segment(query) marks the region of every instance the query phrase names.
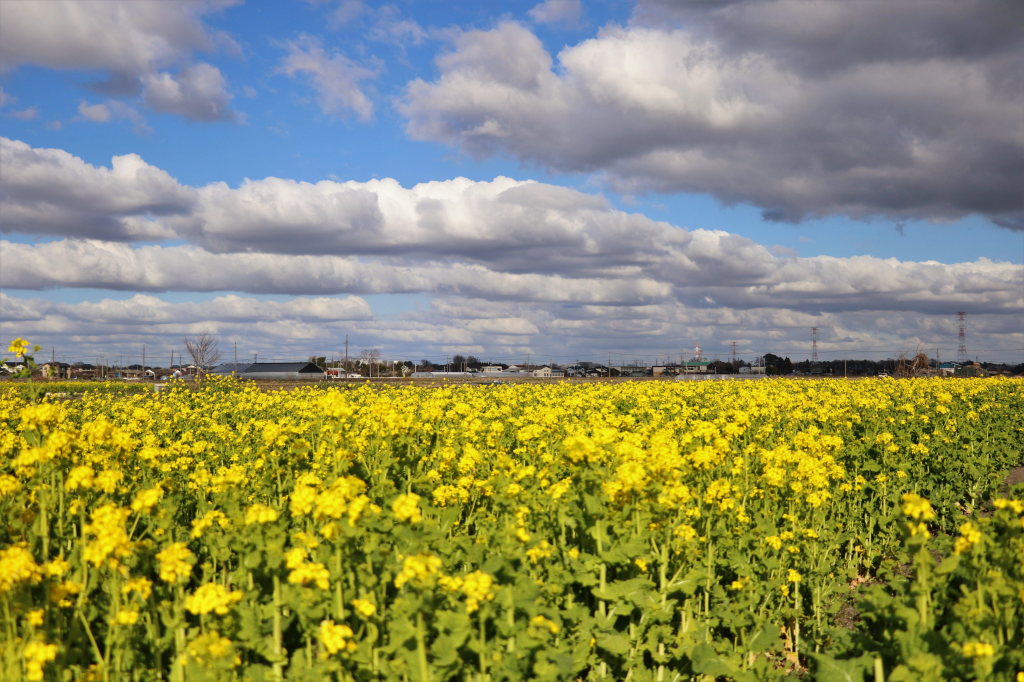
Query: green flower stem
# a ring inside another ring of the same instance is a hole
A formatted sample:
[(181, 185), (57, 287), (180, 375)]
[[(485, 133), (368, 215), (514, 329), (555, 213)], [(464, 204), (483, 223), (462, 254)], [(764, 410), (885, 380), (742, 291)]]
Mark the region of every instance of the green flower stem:
[[(506, 613), (506, 617), (507, 623), (511, 632), (514, 632), (515, 626), (515, 621), (514, 590), (514, 586), (510, 584), (508, 587), (508, 607)], [(514, 634), (507, 640), (507, 650), (510, 654), (515, 651), (515, 639)]]
[(335, 585), (334, 605), (335, 617), (339, 623), (345, 620), (343, 585), (344, 576), (342, 572), (342, 553), (340, 547), (335, 547), (335, 568), (338, 575)]
[(274, 675), (277, 680), (283, 680), (283, 665), (281, 659), (284, 654), (282, 636), (282, 616), (281, 611), (282, 603), (280, 579), (276, 573), (273, 577), (273, 624), (274, 652), (277, 658), (273, 665), (273, 669)]
[(885, 682), (885, 677), (884, 673), (883, 662), (880, 657), (875, 656), (874, 661), (874, 682)]
[(425, 640), (425, 630), (422, 613), (420, 610), (417, 614), (416, 640), (417, 646), (417, 656), (421, 674), (420, 678), (420, 682), (430, 682), (430, 671), (427, 656), (427, 652)]
[(482, 613), (478, 613), (479, 635), (479, 669), (481, 682), (483, 682), (486, 675), (487, 668), (486, 657), (486, 633), (485, 620)]

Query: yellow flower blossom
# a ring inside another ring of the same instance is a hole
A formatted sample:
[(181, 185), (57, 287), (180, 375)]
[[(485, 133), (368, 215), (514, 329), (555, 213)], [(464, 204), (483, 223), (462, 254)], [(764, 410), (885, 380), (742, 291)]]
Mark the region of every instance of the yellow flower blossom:
[(82, 554), (84, 560), (92, 563), (94, 567), (99, 567), (109, 558), (120, 559), (131, 555), (133, 546), (125, 526), (131, 512), (114, 504), (106, 504), (94, 511), (91, 516), (91, 523), (84, 527), (85, 534), (92, 537), (86, 544)]
[(152, 582), (148, 579), (143, 577), (127, 581), (122, 587), (122, 593), (127, 596), (135, 592), (142, 600), (146, 600), (152, 595)]
[(330, 585), (329, 581), (330, 573), (323, 563), (302, 563), (294, 567), (288, 577), (288, 582), (292, 584), (303, 585), (314, 584), (320, 589), (325, 591), (330, 589)]
[(994, 656), (996, 651), (992, 644), (981, 642), (967, 642), (962, 645), (962, 652), (965, 657), (972, 658), (980, 658)]
[(527, 555), (533, 564), (537, 564), (540, 559), (550, 557), (555, 547), (546, 540), (544, 540), (540, 543), (527, 551)]
[(190, 561), (195, 561), (195, 556), (183, 542), (175, 542), (155, 556), (159, 564), (159, 575), (162, 580), (169, 583), (174, 583), (187, 581), (192, 572), (192, 565)]
[(163, 495), (163, 491), (159, 485), (150, 489), (144, 490), (137, 494), (131, 505), (132, 511), (137, 512), (147, 512), (159, 502)]
[(54, 661), (58, 652), (58, 648), (56, 644), (48, 644), (34, 639), (26, 644), (23, 655), (27, 672), (26, 679), (30, 682), (38, 682), (44, 679), (44, 673), (43, 669), (47, 662)]
[(907, 493), (902, 496), (902, 510), (905, 516), (909, 517), (915, 520), (926, 521), (935, 519), (935, 514), (931, 504), (928, 500), (912, 493)]
[(272, 523), (278, 520), (278, 515), (277, 511), (267, 505), (259, 504), (254, 504), (247, 508), (245, 514), (245, 525), (262, 524)]
[(118, 612), (115, 623), (119, 625), (132, 626), (138, 622), (139, 616), (139, 612), (132, 610), (122, 610)]
[(983, 535), (979, 527), (973, 522), (968, 521), (960, 526), (959, 530), (960, 534), (954, 542), (954, 552), (959, 555), (969, 550), (982, 540)]
[(370, 601), (366, 599), (353, 599), (351, 604), (358, 614), (365, 618), (369, 618), (377, 614), (377, 607)]
[(531, 625), (540, 629), (549, 631), (553, 635), (557, 635), (561, 628), (554, 622), (542, 615), (538, 615), (531, 619)]
[(396, 588), (400, 588), (408, 582), (415, 581), (419, 584), (426, 584), (438, 573), (442, 563), (441, 559), (430, 554), (424, 553), (407, 557), (403, 561), (403, 569), (395, 579), (394, 583)]
[(222, 585), (215, 583), (208, 583), (201, 586), (191, 595), (185, 599), (185, 608), (191, 613), (198, 615), (214, 612), (219, 615), (227, 614), (231, 605), (242, 600), (244, 594), (240, 591), (232, 591)]
[(419, 505), (420, 496), (413, 493), (399, 495), (392, 505), (392, 510), (399, 521), (408, 521), (411, 523), (419, 523), (422, 519), (422, 512)]
[(319, 638), (323, 648), (320, 656), (326, 658), (341, 653), (353, 653), (357, 648), (357, 644), (353, 641), (354, 633), (347, 625), (337, 625), (331, 620), (325, 620), (320, 623)]

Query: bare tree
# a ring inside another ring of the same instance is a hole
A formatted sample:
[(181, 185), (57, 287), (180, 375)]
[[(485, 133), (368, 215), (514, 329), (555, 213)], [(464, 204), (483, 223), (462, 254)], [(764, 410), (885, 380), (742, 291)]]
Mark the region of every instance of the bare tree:
[(361, 351), (359, 358), (361, 363), (368, 365), (369, 376), (373, 376), (373, 367), (379, 363), (381, 356), (381, 350), (373, 348), (369, 348)]
[(893, 376), (900, 378), (909, 378), (917, 376), (926, 376), (930, 366), (930, 362), (927, 356), (919, 346), (912, 356), (905, 351), (901, 350), (894, 369)]
[(210, 332), (203, 332), (195, 337), (184, 337), (184, 343), (187, 351), (197, 369), (197, 375), (201, 379), (206, 368), (215, 365), (221, 358), (217, 340)]

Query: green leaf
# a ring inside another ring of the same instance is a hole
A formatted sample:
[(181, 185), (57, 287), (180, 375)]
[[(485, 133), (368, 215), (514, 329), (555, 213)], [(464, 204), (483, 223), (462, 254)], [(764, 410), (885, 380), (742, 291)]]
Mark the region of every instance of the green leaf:
[(714, 677), (725, 676), (736, 678), (741, 671), (736, 664), (717, 652), (710, 644), (702, 643), (694, 647), (690, 654), (694, 671), (700, 673)]
[(699, 569), (693, 569), (686, 574), (683, 578), (672, 583), (668, 587), (668, 593), (681, 592), (688, 596), (692, 596), (697, 589), (707, 578), (707, 573)]
[(936, 575), (943, 575), (953, 572), (959, 565), (960, 559), (960, 555), (954, 554), (943, 559), (942, 561), (935, 570)]
[(626, 655), (630, 650), (631, 646), (629, 641), (625, 636), (616, 634), (614, 635), (598, 636), (596, 643), (598, 647), (611, 653), (619, 655)]
[(858, 658), (841, 660), (824, 654), (809, 653), (808, 656), (816, 663), (815, 680), (819, 682), (864, 682), (864, 676), (867, 671), (873, 669), (873, 659), (870, 655), (866, 654)]
[(765, 624), (755, 632), (746, 645), (748, 651), (760, 652), (773, 651), (778, 649), (781, 643), (780, 631), (778, 626), (769, 624)]

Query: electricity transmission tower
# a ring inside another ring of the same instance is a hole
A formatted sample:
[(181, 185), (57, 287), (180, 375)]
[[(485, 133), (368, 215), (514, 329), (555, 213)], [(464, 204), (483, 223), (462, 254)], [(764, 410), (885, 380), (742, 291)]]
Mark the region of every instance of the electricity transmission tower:
[(812, 363), (816, 363), (818, 361), (817, 346), (817, 336), (819, 328), (815, 327), (811, 327), (812, 337), (812, 354), (811, 359)]

